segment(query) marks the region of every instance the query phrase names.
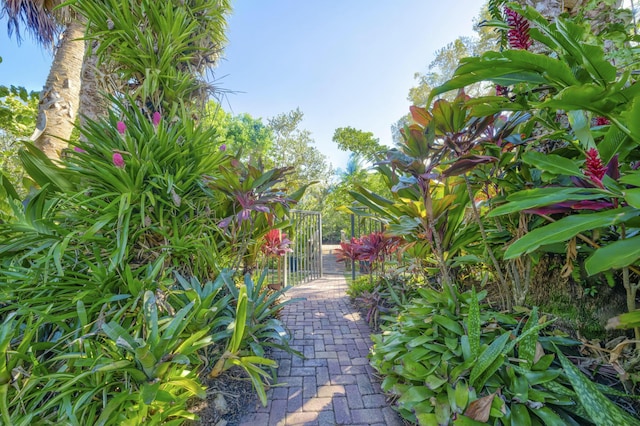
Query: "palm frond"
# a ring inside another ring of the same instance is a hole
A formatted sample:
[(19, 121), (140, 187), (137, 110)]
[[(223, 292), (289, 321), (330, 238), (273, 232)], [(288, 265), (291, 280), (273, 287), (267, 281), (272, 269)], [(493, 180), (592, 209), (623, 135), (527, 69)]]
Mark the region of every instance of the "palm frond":
[(26, 27), (26, 31), (31, 34), (36, 41), (43, 45), (51, 45), (54, 41), (60, 29), (59, 24), (64, 22), (66, 16), (63, 10), (54, 10), (55, 7), (62, 3), (58, 0), (4, 0), (0, 5), (0, 17), (7, 16), (8, 33), (10, 37), (14, 32), (19, 43), (22, 39), (21, 29)]

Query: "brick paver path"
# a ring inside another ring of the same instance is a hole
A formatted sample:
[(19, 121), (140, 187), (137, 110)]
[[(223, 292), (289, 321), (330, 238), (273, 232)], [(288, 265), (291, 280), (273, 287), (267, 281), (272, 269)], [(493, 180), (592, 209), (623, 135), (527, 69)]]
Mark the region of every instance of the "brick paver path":
[(275, 353), (278, 363), (278, 385), (268, 391), (268, 406), (249, 407), (249, 412), (239, 421), (242, 426), (335, 425), (356, 425), (399, 426), (403, 424), (397, 415), (388, 405), (366, 357), (371, 343), (369, 338), (370, 330), (367, 324), (352, 307), (345, 293), (346, 283), (342, 276), (334, 275), (292, 288), (286, 295), (291, 298), (304, 297), (307, 301), (299, 301), (285, 306), (281, 317), (292, 333), (291, 346), (305, 355), (304, 359), (279, 351)]

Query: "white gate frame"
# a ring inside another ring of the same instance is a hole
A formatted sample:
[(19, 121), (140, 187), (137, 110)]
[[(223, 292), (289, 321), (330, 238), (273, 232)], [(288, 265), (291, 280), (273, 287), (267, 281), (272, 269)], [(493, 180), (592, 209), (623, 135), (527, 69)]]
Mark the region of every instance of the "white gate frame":
[(322, 220), (321, 213), (316, 211), (294, 210), (290, 210), (292, 225), (289, 237), (292, 241), (291, 248), (293, 251), (284, 255), (284, 285), (299, 284), (323, 277), (322, 258)]

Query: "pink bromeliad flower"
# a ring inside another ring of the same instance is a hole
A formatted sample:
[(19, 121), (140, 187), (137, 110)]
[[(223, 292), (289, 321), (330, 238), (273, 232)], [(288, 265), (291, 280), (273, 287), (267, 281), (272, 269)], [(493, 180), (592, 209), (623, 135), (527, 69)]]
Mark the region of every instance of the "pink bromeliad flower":
[(87, 151), (79, 147), (74, 147), (74, 151), (78, 153), (86, 153)]
[(125, 166), (125, 162), (123, 157), (122, 154), (118, 153), (119, 152), (114, 152), (112, 156), (112, 161), (114, 165), (118, 168), (123, 169)]
[(121, 134), (122, 134), (123, 136), (126, 131), (126, 125), (124, 122), (120, 121), (118, 121), (116, 127), (117, 127), (117, 131)]
[(161, 114), (157, 111), (153, 113), (152, 120), (153, 125), (157, 127), (159, 124), (161, 120)]

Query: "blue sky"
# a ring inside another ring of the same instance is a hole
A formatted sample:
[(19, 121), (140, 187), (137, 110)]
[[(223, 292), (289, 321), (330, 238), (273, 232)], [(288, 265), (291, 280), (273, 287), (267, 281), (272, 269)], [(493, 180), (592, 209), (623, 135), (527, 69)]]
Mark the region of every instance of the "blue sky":
[[(228, 44), (222, 61), (215, 72), (216, 84), (227, 92), (224, 108), (236, 114), (245, 112), (264, 119), (299, 107), (305, 116), (302, 127), (310, 131), (318, 147), (329, 159), (336, 168), (344, 168), (348, 157), (347, 153), (339, 151), (331, 139), (335, 128), (349, 126), (373, 133), (383, 143), (391, 145), (391, 125), (408, 111), (407, 93), (415, 82), (413, 73), (426, 71), (437, 50), (462, 35), (473, 35), (472, 21), (479, 13), (484, 0), (458, 0), (447, 2), (426, 0), (235, 0), (233, 14), (229, 19)], [(51, 55), (33, 44), (28, 36), (19, 47), (14, 37), (9, 39), (6, 32), (6, 22), (2, 21), (0, 29), (0, 84), (20, 85), (32, 90), (41, 90), (48, 73)]]

